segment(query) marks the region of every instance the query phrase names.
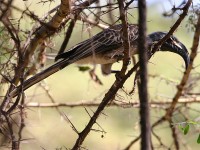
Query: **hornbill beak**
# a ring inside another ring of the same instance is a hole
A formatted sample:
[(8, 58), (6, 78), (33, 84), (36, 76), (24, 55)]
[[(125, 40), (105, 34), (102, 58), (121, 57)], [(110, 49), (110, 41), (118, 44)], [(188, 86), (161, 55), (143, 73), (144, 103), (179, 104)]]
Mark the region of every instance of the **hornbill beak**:
[[(176, 37), (172, 36), (164, 42), (161, 46), (160, 51), (169, 51), (175, 53), (179, 55), (184, 59), (185, 63), (185, 64), (186, 70), (190, 62), (190, 59), (188, 51), (184, 44), (179, 41)], [(164, 37), (167, 33), (163, 32), (155, 32), (153, 33), (148, 35), (148, 38), (150, 42), (149, 41), (149, 45), (151, 45), (151, 42), (155, 42), (158, 41)]]

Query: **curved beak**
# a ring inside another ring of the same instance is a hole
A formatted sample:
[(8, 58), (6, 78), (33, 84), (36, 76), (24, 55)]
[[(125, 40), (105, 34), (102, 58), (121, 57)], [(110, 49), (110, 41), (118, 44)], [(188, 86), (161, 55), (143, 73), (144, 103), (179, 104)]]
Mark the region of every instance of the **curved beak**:
[[(190, 59), (188, 51), (184, 44), (179, 41), (176, 37), (172, 36), (168, 39), (168, 40), (163, 43), (160, 49), (160, 51), (169, 51), (177, 54), (181, 56), (183, 59), (183, 61), (184, 59), (186, 70), (190, 62)], [(161, 32), (156, 32), (151, 34), (150, 33), (149, 37), (153, 42), (158, 41), (163, 38), (166, 34), (167, 33)]]

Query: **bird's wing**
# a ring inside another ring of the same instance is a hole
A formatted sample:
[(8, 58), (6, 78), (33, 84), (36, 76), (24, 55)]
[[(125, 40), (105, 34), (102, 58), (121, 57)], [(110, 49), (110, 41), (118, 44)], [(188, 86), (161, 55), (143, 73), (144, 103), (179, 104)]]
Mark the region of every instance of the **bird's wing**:
[(64, 53), (57, 56), (56, 59), (56, 60), (61, 59), (68, 59), (73, 62), (75, 62), (83, 58), (85, 58), (94, 54), (98, 54), (111, 51), (118, 48), (122, 46), (122, 40), (120, 34), (121, 33), (117, 30), (111, 29), (107, 29), (99, 33), (91, 38), (80, 43), (73, 47), (68, 51)]
[[(62, 59), (67, 59), (72, 63), (84, 58), (89, 57), (87, 56), (92, 56), (93, 54), (97, 55), (98, 54), (102, 54), (111, 52), (111, 51), (119, 48), (122, 47), (122, 43), (123, 41), (121, 37), (121, 30), (123, 26), (120, 24), (118, 25), (116, 25), (101, 32), (91, 38), (80, 43), (73, 47), (68, 51), (57, 56), (55, 60)], [(129, 32), (129, 37), (131, 42), (135, 41), (137, 39), (138, 35), (138, 26), (133, 24), (128, 26), (130, 27), (128, 28)]]

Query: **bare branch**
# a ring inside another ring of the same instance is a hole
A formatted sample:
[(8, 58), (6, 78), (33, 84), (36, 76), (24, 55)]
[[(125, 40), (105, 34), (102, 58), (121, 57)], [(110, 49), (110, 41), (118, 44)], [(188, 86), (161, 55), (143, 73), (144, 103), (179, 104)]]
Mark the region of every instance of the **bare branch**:
[[(44, 107), (71, 107), (69, 108), (78, 107), (98, 107), (100, 103), (101, 102), (97, 102), (85, 100), (83, 100), (76, 102), (58, 103), (55, 102), (51, 103), (46, 103), (30, 102), (26, 104), (25, 103), (25, 107)], [(122, 101), (124, 102), (118, 102), (112, 101), (114, 102), (108, 103), (110, 104), (106, 106), (109, 107), (119, 107), (128, 108), (132, 107), (135, 108), (139, 108), (140, 106), (140, 105), (137, 99), (136, 102), (130, 102), (127, 100)], [(152, 101), (149, 103), (149, 107), (154, 108), (166, 109), (171, 103), (171, 100), (162, 100), (158, 101)], [(186, 98), (180, 98), (179, 100), (179, 104), (185, 105), (189, 104), (200, 103), (200, 97), (192, 96), (194, 97)]]
[(134, 143), (136, 143), (139, 139), (140, 141), (141, 135), (139, 135), (139, 136), (134, 139), (134, 140), (130, 142), (126, 148), (123, 149), (126, 150), (130, 150), (130, 149)]
[[(68, 8), (69, 8), (69, 1), (67, 0), (62, 0), (61, 3), (61, 4), (58, 10), (51, 20), (46, 24), (49, 26), (44, 26), (40, 27), (35, 36), (30, 42), (28, 46), (25, 51), (23, 62), (24, 63), (20, 64), (15, 75), (13, 82), (14, 85), (17, 85), (19, 81), (19, 78), (22, 76), (23, 72), (22, 68), (23, 69), (27, 67), (36, 48), (40, 43), (48, 37), (54, 34), (61, 24), (67, 15), (69, 15), (69, 9), (65, 9)], [(52, 69), (53, 67), (46, 70), (50, 72), (48, 72), (44, 75), (39, 74), (39, 77), (37, 81), (35, 79), (30, 82), (26, 82), (25, 80), (25, 84), (29, 83), (29, 86), (21, 85), (25, 91), (28, 87), (29, 87), (42, 80), (52, 74), (60, 70), (59, 68), (54, 68), (54, 70)], [(6, 98), (3, 102), (1, 106), (2, 110), (6, 110), (8, 104), (13, 96), (16, 96), (19, 91), (20, 93), (19, 88), (18, 88), (13, 91), (13, 89), (15, 88), (11, 85), (7, 94)], [(89, 1), (85, 1), (76, 7), (72, 10), (77, 16), (83, 9), (91, 4), (97, 0), (87, 0)], [(62, 61), (61, 64), (62, 62), (65, 66), (65, 62)], [(70, 19), (68, 18), (67, 18), (68, 20)], [(51, 28), (51, 29), (49, 28), (50, 26)], [(12, 90), (12, 93), (9, 92), (11, 92)]]
[(153, 55), (154, 54), (164, 42), (168, 39), (169, 39), (170, 36), (174, 33), (181, 23), (187, 14), (190, 6), (192, 2), (192, 0), (188, 0), (188, 1), (185, 6), (184, 6), (182, 10), (183, 10), (183, 12), (175, 23), (171, 28), (167, 34), (157, 43), (155, 44), (152, 50)]
[(196, 25), (196, 30), (194, 36), (193, 44), (192, 48), (192, 52), (190, 56), (190, 63), (188, 67), (188, 68), (184, 74), (180, 83), (177, 87), (178, 90), (174, 97), (170, 107), (167, 110), (167, 114), (166, 112), (165, 116), (166, 119), (170, 119), (173, 113), (173, 109), (174, 110), (177, 103), (180, 97), (181, 96), (188, 79), (191, 71), (193, 67), (193, 63), (195, 58), (197, 54), (197, 49), (199, 44), (200, 28), (200, 17), (199, 15), (198, 21)]
[(139, 21), (139, 28), (138, 47), (139, 54), (140, 76), (140, 81), (138, 81), (138, 87), (140, 103), (140, 121), (141, 141), (141, 150), (151, 150), (151, 136), (150, 119), (150, 115), (148, 95), (147, 84), (148, 83), (147, 76), (147, 63), (148, 59), (147, 55), (148, 53), (147, 49), (146, 34), (146, 11), (147, 13), (146, 6), (146, 1), (144, 0), (140, 0), (138, 3), (139, 18), (138, 23)]
[(2, 18), (6, 16), (8, 11), (9, 10), (11, 5), (12, 5), (13, 0), (7, 0), (7, 2), (1, 1), (0, 12), (0, 20), (1, 22)]
[(67, 115), (63, 113), (62, 115), (66, 121), (70, 123), (72, 128), (75, 132), (75, 133), (79, 134), (78, 130), (76, 129), (74, 125), (67, 116)]
[(127, 16), (126, 10), (124, 8), (124, 2), (122, 0), (118, 0), (119, 6), (120, 18), (122, 22), (123, 28), (122, 27), (122, 31), (121, 35), (122, 33), (123, 45), (124, 50), (123, 53), (124, 53), (123, 64), (121, 71), (120, 77), (121, 75), (121, 77), (124, 76), (125, 73), (127, 69), (128, 63), (129, 65), (130, 57), (130, 46), (129, 35), (128, 31)]
[(72, 33), (77, 19), (77, 15), (74, 16), (76, 17), (72, 20), (71, 21), (66, 33), (65, 38), (63, 42), (57, 55), (58, 55), (64, 52), (66, 48)]
[[(160, 44), (164, 43), (173, 33), (178, 27), (183, 20), (187, 14), (189, 8), (192, 2), (192, 0), (188, 0), (188, 2), (186, 4), (183, 8), (183, 12), (175, 23), (169, 31), (167, 35), (160, 40), (159, 42), (154, 45), (152, 52), (155, 53), (159, 48)], [(169, 106), (167, 113), (153, 124), (152, 127), (152, 128), (158, 125), (164, 121), (167, 121), (165, 120), (172, 118), (169, 116), (171, 116), (179, 98), (180, 98), (183, 88), (182, 89), (182, 90), (177, 92), (174, 98), (175, 98), (175, 100), (174, 102), (174, 99), (170, 108)], [(189, 66), (188, 67), (188, 68), (182, 79), (182, 82), (184, 78), (184, 86), (186, 82), (185, 78), (189, 79), (188, 78), (190, 70), (191, 72), (192, 66), (191, 61)], [(180, 85), (182, 85), (181, 83)], [(176, 99), (175, 97), (177, 97)]]
[(171, 121), (169, 121), (169, 125), (172, 132), (172, 135), (174, 143), (176, 150), (179, 150), (180, 148), (180, 144), (179, 143), (177, 131), (176, 127), (171, 125)]
[(116, 79), (116, 80), (108, 91), (105, 95), (105, 96), (102, 101), (99, 105), (97, 109), (94, 113), (94, 115), (93, 115), (88, 123), (84, 129), (79, 135), (78, 139), (77, 139), (75, 144), (72, 149), (73, 150), (75, 150), (79, 148), (82, 144), (86, 137), (89, 133), (90, 132), (93, 125), (94, 124), (101, 113), (107, 105), (107, 104), (113, 100), (117, 92), (121, 87), (122, 89), (122, 87), (125, 82), (130, 76), (139, 66), (138, 62), (121, 80)]

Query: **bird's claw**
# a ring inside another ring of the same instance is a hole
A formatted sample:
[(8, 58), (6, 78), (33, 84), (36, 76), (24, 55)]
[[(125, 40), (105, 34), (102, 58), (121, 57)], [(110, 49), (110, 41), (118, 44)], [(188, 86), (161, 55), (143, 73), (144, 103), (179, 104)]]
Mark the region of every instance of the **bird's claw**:
[(111, 70), (111, 73), (115, 73), (116, 74), (120, 72), (121, 71), (115, 70)]
[(121, 78), (120, 71), (116, 70), (111, 70), (111, 73), (115, 73), (115, 76), (117, 80), (121, 80), (122, 76)]
[(122, 78), (121, 73), (120, 75), (120, 71), (113, 71), (110, 73), (115, 73), (115, 76), (117, 80), (121, 80)]

